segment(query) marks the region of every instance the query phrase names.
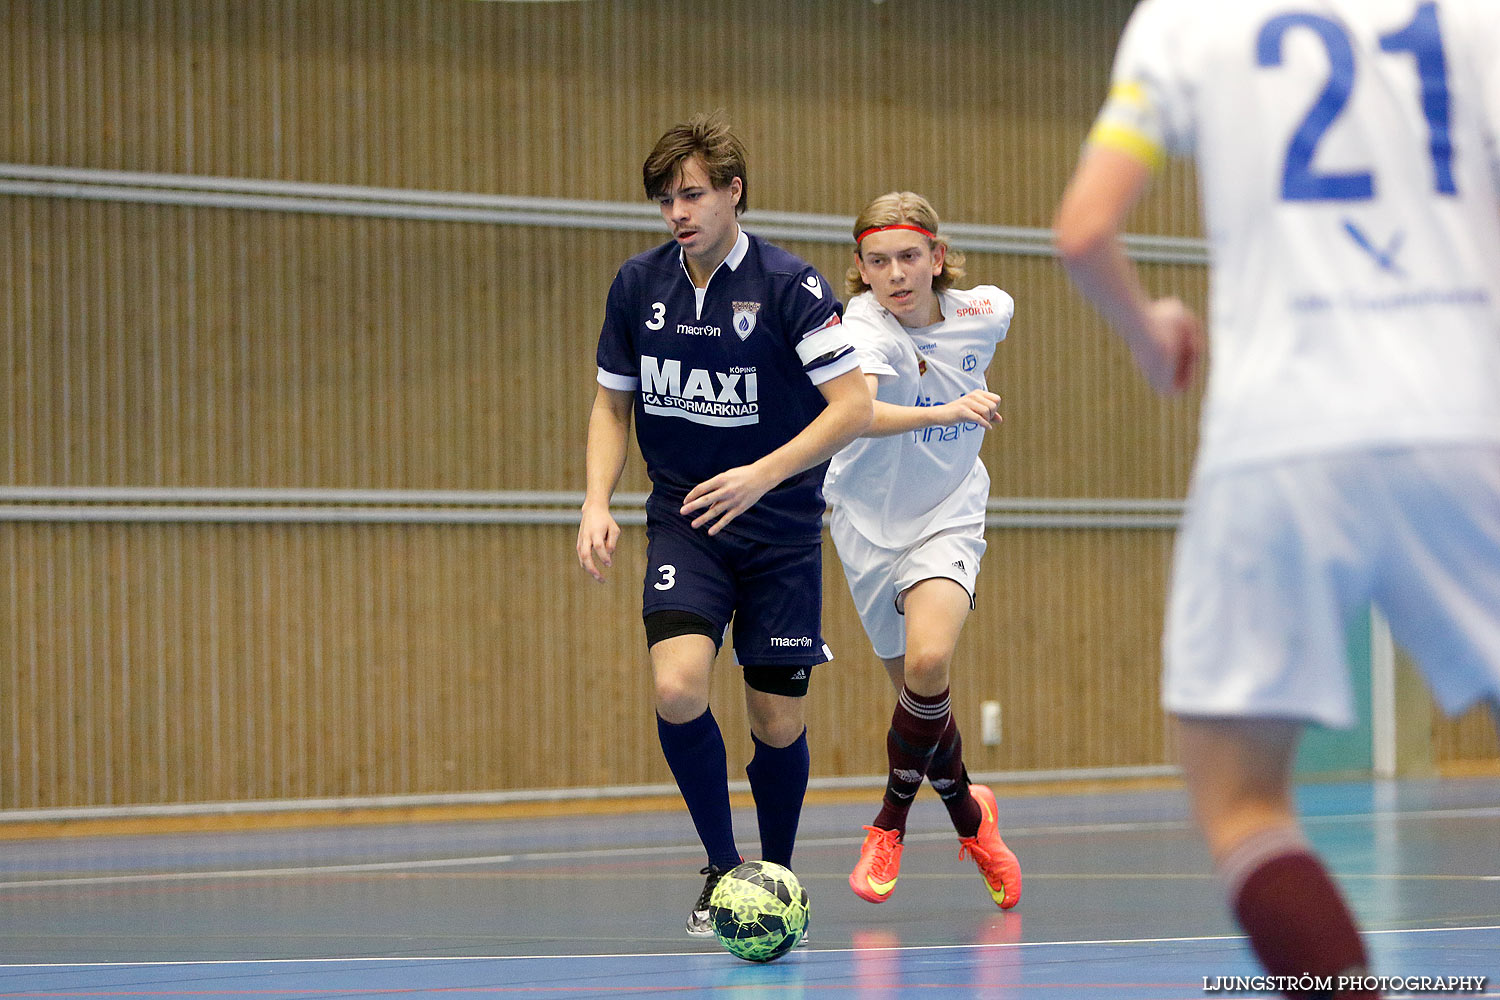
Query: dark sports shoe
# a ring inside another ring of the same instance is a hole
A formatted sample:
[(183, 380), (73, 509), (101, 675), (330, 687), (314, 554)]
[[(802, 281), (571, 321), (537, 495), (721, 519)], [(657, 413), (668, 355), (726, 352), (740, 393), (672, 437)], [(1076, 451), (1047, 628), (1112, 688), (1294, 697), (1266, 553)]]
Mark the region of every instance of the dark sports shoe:
[(726, 872), (712, 865), (708, 865), (699, 872), (706, 877), (703, 888), (686, 921), (686, 931), (690, 936), (699, 937), (712, 936), (714, 932), (709, 914), (709, 901), (716, 886)]

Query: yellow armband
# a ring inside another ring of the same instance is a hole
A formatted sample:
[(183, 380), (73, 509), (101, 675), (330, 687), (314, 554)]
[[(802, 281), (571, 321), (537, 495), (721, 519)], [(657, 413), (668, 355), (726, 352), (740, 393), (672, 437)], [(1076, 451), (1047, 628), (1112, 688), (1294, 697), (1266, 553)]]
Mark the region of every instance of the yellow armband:
[(1115, 84), (1087, 137), (1087, 143), (1118, 150), (1138, 160), (1155, 172), (1165, 161), (1165, 132), (1160, 116), (1148, 98), (1145, 88), (1135, 81)]

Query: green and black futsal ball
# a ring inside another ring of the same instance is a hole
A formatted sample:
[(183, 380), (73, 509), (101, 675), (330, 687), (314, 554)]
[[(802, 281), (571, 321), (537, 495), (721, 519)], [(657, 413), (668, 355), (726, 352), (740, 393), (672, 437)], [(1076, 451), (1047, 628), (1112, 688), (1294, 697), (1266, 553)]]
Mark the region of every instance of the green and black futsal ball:
[(750, 861), (741, 864), (724, 875), (712, 892), (709, 903), (709, 915), (716, 937), (731, 954), (750, 962), (769, 962), (781, 956), (796, 946), (806, 929), (809, 912), (808, 895), (793, 872), (778, 864), (762, 861)]

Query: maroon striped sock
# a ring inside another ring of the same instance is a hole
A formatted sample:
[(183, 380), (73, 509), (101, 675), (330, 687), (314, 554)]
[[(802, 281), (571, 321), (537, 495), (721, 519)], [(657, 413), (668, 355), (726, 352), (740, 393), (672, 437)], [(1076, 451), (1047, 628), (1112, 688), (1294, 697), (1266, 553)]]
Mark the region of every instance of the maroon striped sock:
[(888, 781), (881, 809), (872, 825), (884, 829), (895, 829), (904, 833), (910, 806), (951, 716), (949, 689), (933, 696), (916, 695), (903, 685), (887, 736), (889, 768)]
[[(1334, 882), (1297, 830), (1284, 827), (1256, 834), (1233, 850), (1221, 867), (1229, 888), (1229, 898), (1239, 924), (1249, 936), (1254, 952), (1271, 975), (1337, 977), (1364, 974), (1368, 961), (1354, 920)], [(1341, 1000), (1375, 1000), (1379, 994), (1368, 991), (1343, 991), (1325, 995)]]
[(962, 758), (962, 739), (955, 720), (950, 712), (948, 724), (930, 761), (926, 776), (930, 784), (941, 798), (960, 837), (972, 837), (977, 834), (983, 815), (978, 804), (968, 792), (970, 782)]

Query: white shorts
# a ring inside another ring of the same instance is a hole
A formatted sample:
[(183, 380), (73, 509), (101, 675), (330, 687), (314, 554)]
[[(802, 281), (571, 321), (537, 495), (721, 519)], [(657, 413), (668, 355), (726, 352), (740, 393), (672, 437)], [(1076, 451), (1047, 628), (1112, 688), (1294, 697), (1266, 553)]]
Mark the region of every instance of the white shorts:
[(830, 509), (829, 525), (858, 614), (876, 655), (885, 660), (905, 655), (904, 597), (907, 590), (925, 579), (944, 578), (955, 580), (969, 594), (971, 610), (974, 604), (975, 582), (986, 544), (982, 523), (937, 531), (900, 550), (878, 546), (856, 530), (838, 506)]
[(1394, 638), (1417, 660), (1438, 703), (1452, 715), (1480, 700), (1500, 696), (1500, 449), (1490, 446), (1447, 446), (1351, 453), (1299, 459), (1209, 474), (1194, 483), (1177, 545), (1164, 642), (1163, 704), (1169, 711), (1186, 715), (1294, 718), (1342, 728), (1357, 721), (1345, 653), (1350, 621), (1372, 600), (1388, 617)]

